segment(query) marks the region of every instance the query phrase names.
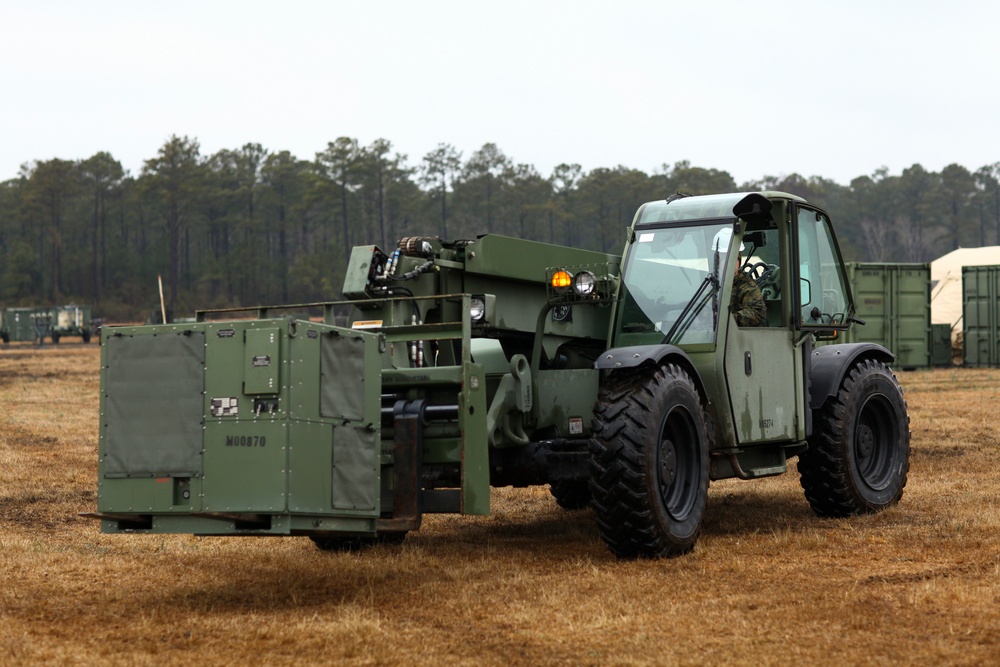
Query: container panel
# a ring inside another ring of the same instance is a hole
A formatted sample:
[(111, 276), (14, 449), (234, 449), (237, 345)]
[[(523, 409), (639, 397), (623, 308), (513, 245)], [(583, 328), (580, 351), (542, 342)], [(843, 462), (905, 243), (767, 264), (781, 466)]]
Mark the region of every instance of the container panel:
[(952, 366), (952, 346), (951, 325), (946, 324), (932, 324), (932, 357), (931, 364), (935, 367)]
[(364, 390), (365, 370), (365, 341), (359, 336), (326, 335), (321, 338), (320, 391), (321, 402), (320, 410), (323, 417), (350, 420), (363, 420), (364, 414), (365, 394)]
[(289, 458), (288, 471), (289, 493), (289, 508), (291, 512), (310, 514), (329, 514), (331, 509), (331, 463), (333, 458), (332, 449), (333, 444), (332, 425), (318, 422), (292, 421), (289, 426)]
[(870, 342), (883, 345), (897, 356), (896, 364), (904, 369), (930, 366), (932, 345), (930, 318), (930, 264), (848, 263), (847, 268), (856, 306), (856, 317), (865, 321), (865, 325), (853, 325), (842, 342)]
[(875, 342), (889, 347), (891, 340), (888, 323), (891, 311), (891, 270), (884, 265), (864, 265), (848, 264), (848, 275), (852, 282), (857, 316), (867, 323), (862, 326), (853, 326), (848, 333), (849, 342)]
[(373, 430), (361, 428), (334, 426), (333, 432), (332, 488), (331, 505), (336, 509), (369, 511), (373, 513), (376, 509), (379, 497), (379, 459), (380, 447), (379, 434)]
[(208, 422), (205, 428), (205, 455), (204, 508), (205, 512), (266, 513), (284, 512), (286, 508), (286, 481), (287, 425), (284, 419), (245, 419), (238, 422)]
[[(201, 511), (201, 478), (171, 477), (145, 478), (124, 478), (106, 479), (99, 485), (98, 500), (98, 510), (102, 512), (129, 513), (138, 513), (159, 512), (180, 514)], [(186, 495), (182, 493), (182, 489), (188, 490)]]
[(897, 267), (893, 282), (893, 301), (895, 305), (892, 311), (892, 332), (898, 358), (897, 364), (904, 368), (929, 366), (932, 346), (930, 319), (930, 264), (902, 264)]
[(26, 342), (50, 335), (53, 323), (53, 314), (51, 308), (9, 308), (4, 310), (3, 317), (3, 330), (8, 340)]
[(243, 367), (246, 356), (245, 333), (247, 324), (239, 322), (230, 323), (208, 323), (206, 330), (206, 367), (204, 387), (205, 414), (214, 419), (234, 421), (253, 412), (253, 399), (243, 394)]
[(281, 366), (280, 343), (280, 330), (276, 328), (266, 328), (262, 329), (249, 329), (245, 331), (246, 347), (244, 363), (244, 386), (243, 393), (248, 395), (263, 394), (277, 394), (280, 389), (280, 370)]
[(965, 266), (963, 270), (963, 364), (970, 366), (1000, 366), (1000, 266)]
[(104, 477), (143, 477), (196, 476), (202, 473), (202, 435), (205, 338), (203, 331), (189, 331), (185, 334), (131, 335), (110, 336), (105, 342), (106, 368), (102, 428)]

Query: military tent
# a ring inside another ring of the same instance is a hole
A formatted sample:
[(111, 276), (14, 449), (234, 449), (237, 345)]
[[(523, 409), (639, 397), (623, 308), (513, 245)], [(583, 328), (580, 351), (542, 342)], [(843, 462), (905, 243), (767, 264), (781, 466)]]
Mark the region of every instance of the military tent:
[(931, 320), (933, 324), (947, 323), (952, 326), (953, 337), (962, 331), (963, 302), (962, 267), (967, 266), (1000, 265), (1000, 245), (975, 248), (960, 248), (952, 251), (931, 262)]

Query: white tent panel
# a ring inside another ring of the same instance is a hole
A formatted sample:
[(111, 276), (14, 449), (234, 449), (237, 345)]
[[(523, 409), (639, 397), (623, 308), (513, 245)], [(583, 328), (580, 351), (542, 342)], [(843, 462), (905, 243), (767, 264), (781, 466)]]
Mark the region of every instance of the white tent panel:
[(931, 262), (931, 321), (936, 324), (945, 323), (951, 325), (953, 335), (961, 332), (963, 309), (962, 266), (1000, 265), (1000, 245), (976, 248), (959, 248)]

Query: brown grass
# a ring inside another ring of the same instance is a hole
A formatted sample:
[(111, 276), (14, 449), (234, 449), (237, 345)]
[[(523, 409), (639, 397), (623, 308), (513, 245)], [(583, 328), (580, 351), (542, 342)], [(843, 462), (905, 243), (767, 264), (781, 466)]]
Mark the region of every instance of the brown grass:
[(695, 553), (672, 561), (615, 561), (598, 540), (589, 512), (560, 511), (545, 489), (495, 490), (491, 517), (432, 517), (400, 547), (380, 547), (361, 555), (320, 553), (306, 538), (199, 538), (188, 536), (108, 536), (76, 513), (95, 509), (99, 350), (94, 346), (46, 347), (9, 347), (0, 354), (0, 663), (133, 664), (468, 664), (473, 665), (740, 664), (995, 664), (1000, 653), (1000, 430), (997, 419), (1000, 370), (951, 369), (900, 374), (911, 410), (913, 451), (910, 481), (901, 505), (880, 515), (843, 520), (817, 520), (806, 505), (795, 473), (751, 483), (726, 480), (711, 487), (708, 519)]

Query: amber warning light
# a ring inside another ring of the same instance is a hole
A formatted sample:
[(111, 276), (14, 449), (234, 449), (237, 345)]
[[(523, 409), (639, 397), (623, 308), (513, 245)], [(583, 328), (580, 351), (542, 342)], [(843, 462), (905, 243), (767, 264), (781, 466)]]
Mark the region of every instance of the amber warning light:
[(565, 270), (559, 270), (552, 275), (551, 282), (552, 287), (558, 289), (564, 289), (572, 285), (573, 279), (571, 275)]

